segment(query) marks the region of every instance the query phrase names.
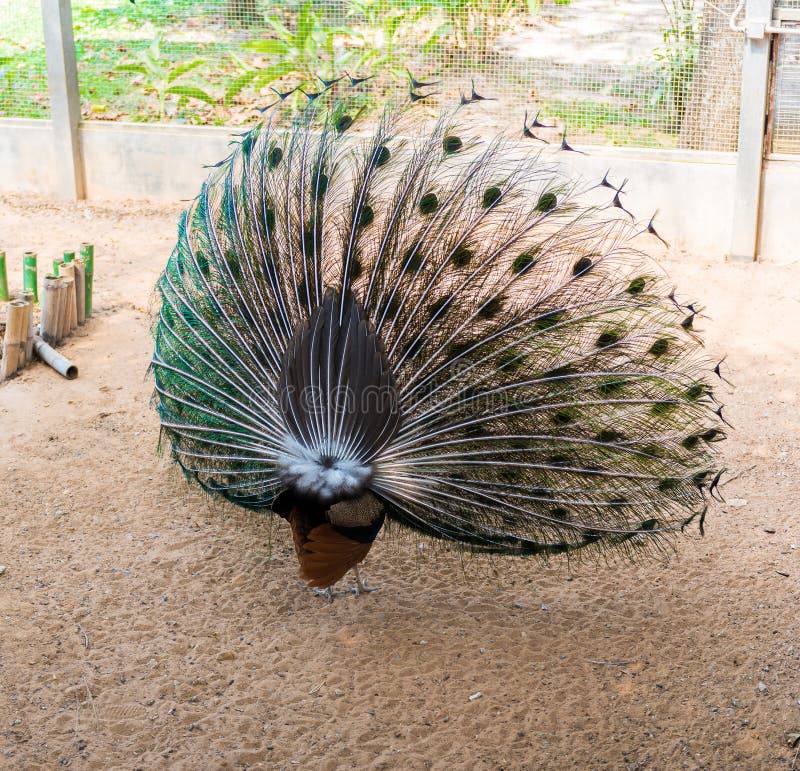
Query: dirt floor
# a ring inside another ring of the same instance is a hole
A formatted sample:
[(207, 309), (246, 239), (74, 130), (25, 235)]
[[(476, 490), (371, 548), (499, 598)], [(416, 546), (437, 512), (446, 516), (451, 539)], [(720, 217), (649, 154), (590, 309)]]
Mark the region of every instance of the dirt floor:
[(172, 246), (178, 208), (136, 205), (55, 205), (37, 198), (0, 196), (0, 242), (14, 268), (10, 283), (19, 285), (18, 254), (35, 249), (43, 261), (86, 239), (96, 243), (96, 315), (63, 349), (80, 367), (80, 378), (69, 383), (39, 363), (0, 387), (0, 665), (0, 768), (343, 768), (790, 768), (800, 760), (790, 742), (800, 733), (800, 404), (800, 264), (729, 265), (676, 252), (661, 260), (683, 291), (708, 303), (704, 323), (710, 352), (726, 352), (736, 390), (724, 396), (736, 431), (722, 449), (733, 480), (723, 489), (727, 502), (709, 512), (705, 538), (688, 534), (669, 562), (594, 566), (461, 559), (410, 544), (378, 543), (365, 570), (383, 591), (329, 605), (302, 588), (287, 531), (264, 517), (214, 506), (184, 482), (155, 451), (159, 431), (146, 372), (151, 349), (148, 315), (151, 288)]

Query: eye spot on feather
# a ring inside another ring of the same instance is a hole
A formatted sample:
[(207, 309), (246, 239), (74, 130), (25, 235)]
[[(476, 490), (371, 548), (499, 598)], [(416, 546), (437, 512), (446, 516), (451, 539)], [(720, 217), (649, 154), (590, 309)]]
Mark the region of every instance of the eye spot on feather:
[(207, 279), (210, 272), (209, 267), (209, 263), (204, 253), (198, 250), (196, 254), (197, 262), (201, 272)]
[(446, 135), (443, 140), (443, 148), (445, 153), (450, 154), (455, 153), (461, 150), (463, 146), (463, 142), (458, 136), (452, 135)]
[(595, 344), (597, 348), (604, 348), (612, 345), (618, 342), (621, 336), (615, 331), (612, 330), (608, 330), (601, 333), (598, 337)]
[(574, 415), (569, 410), (563, 409), (555, 412), (552, 416), (552, 421), (555, 425), (562, 426), (568, 425), (574, 422)]
[(669, 348), (669, 341), (665, 338), (660, 338), (655, 341), (651, 346), (648, 351), (652, 355), (655, 357), (659, 357), (666, 353)]
[(267, 208), (264, 217), (266, 226), (268, 230), (274, 230), (276, 220), (274, 208)]
[(321, 172), (314, 175), (312, 179), (312, 186), (314, 197), (319, 198), (325, 194), (328, 188), (329, 180), (328, 176)]
[(724, 436), (724, 432), (716, 428), (712, 428), (699, 435), (701, 439), (706, 442), (711, 442), (720, 441)]
[(596, 438), (598, 442), (605, 443), (612, 443), (617, 441), (623, 437), (617, 430), (607, 428), (603, 429), (598, 433)]
[(699, 442), (700, 437), (696, 435), (691, 435), (682, 440), (681, 444), (684, 448), (688, 450), (692, 450), (696, 447)]
[(400, 305), (396, 294), (386, 301), (384, 305), (384, 309), (381, 315), (389, 319), (393, 319), (398, 313)]
[(567, 456), (559, 454), (556, 454), (549, 457), (548, 460), (548, 464), (552, 466), (559, 467), (564, 467), (570, 465), (570, 458)]
[(348, 129), (353, 123), (353, 118), (348, 115), (343, 115), (336, 120), (335, 127), (337, 132), (342, 133)]
[(534, 327), (538, 330), (546, 330), (554, 326), (562, 321), (564, 317), (564, 312), (560, 311), (551, 311), (541, 316), (534, 320)]
[(478, 316), (484, 319), (493, 319), (502, 309), (506, 298), (502, 296), (495, 296), (481, 306), (478, 312)]
[(549, 192), (544, 192), (539, 198), (536, 205), (536, 210), (543, 213), (547, 213), (556, 208), (558, 201), (556, 194)]
[(447, 350), (448, 358), (455, 358), (460, 357), (472, 349), (476, 342), (472, 340), (465, 340), (463, 341), (455, 341), (449, 344)]
[(669, 400), (659, 400), (654, 403), (651, 409), (652, 415), (659, 416), (665, 415), (674, 410), (677, 406), (676, 402)]
[(561, 507), (556, 507), (551, 509), (550, 510), (550, 516), (553, 518), (566, 521), (570, 520), (570, 514), (567, 508)]
[(274, 170), (280, 163), (283, 157), (283, 152), (281, 148), (277, 146), (273, 146), (270, 150), (268, 154), (268, 166), (270, 170)]
[(482, 204), (483, 208), (488, 208), (492, 206), (500, 200), (502, 196), (502, 192), (498, 186), (491, 186), (484, 191), (482, 199)]
[(403, 267), (402, 269), (404, 274), (411, 274), (419, 272), (423, 263), (423, 256), (416, 247), (412, 247), (407, 251), (403, 261)]
[(432, 318), (440, 314), (441, 311), (446, 308), (446, 307), (450, 301), (450, 297), (445, 296), (437, 299), (429, 306), (429, 316)]
[(626, 291), (631, 295), (635, 295), (639, 294), (644, 291), (646, 285), (646, 281), (644, 277), (637, 277), (632, 280), (629, 284)]
[(652, 518), (652, 519), (645, 520), (640, 523), (638, 529), (642, 531), (649, 531), (653, 530), (657, 527), (658, 523), (657, 519)]
[(419, 208), (422, 213), (426, 215), (434, 213), (437, 209), (439, 204), (438, 199), (435, 193), (429, 192), (422, 196), (419, 202)]
[(374, 211), (369, 205), (365, 205), (361, 210), (358, 223), (358, 227), (366, 227), (370, 225), (374, 220)]
[(671, 491), (677, 489), (680, 485), (680, 480), (672, 477), (668, 477), (660, 480), (657, 486), (658, 490), (662, 492), (666, 492)]
[(527, 358), (524, 353), (511, 349), (500, 354), (497, 360), (497, 368), (502, 371), (511, 374), (517, 372), (524, 364)]
[(704, 485), (708, 477), (712, 472), (709, 470), (705, 470), (696, 473), (693, 475), (692, 480), (695, 485), (702, 488)]
[(575, 262), (573, 266), (573, 275), (578, 276), (587, 272), (592, 268), (594, 264), (592, 260), (589, 257), (585, 256)]
[(528, 270), (536, 264), (537, 260), (536, 254), (531, 251), (526, 251), (516, 257), (512, 264), (512, 273), (516, 275), (521, 274)]
[(351, 258), (348, 270), (349, 276), (351, 282), (356, 280), (362, 275), (363, 271), (363, 266), (361, 262), (358, 258)]
[(453, 265), (457, 268), (462, 268), (467, 266), (472, 259), (473, 253), (467, 248), (461, 245), (453, 254), (451, 258)]
[(391, 152), (385, 145), (381, 145), (378, 149), (375, 156), (375, 165), (378, 167), (382, 166), (389, 162), (391, 158)]
[(691, 401), (695, 401), (702, 397), (706, 393), (706, 388), (704, 384), (700, 383), (695, 383), (686, 390), (685, 394), (687, 399)]

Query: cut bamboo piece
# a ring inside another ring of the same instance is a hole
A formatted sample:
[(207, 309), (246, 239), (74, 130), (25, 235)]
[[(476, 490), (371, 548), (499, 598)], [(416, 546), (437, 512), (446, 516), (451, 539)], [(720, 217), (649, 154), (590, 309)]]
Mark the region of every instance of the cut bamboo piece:
[(47, 343), (54, 345), (59, 342), (60, 318), (61, 314), (60, 305), (60, 279), (50, 273), (43, 281), (42, 305), (42, 311), (40, 327), (41, 335)]
[(59, 317), (58, 340), (60, 343), (70, 332), (70, 319), (69, 296), (69, 288), (64, 277), (60, 275), (59, 280)]
[(21, 300), (15, 300), (8, 303), (7, 308), (7, 318), (5, 335), (3, 345), (3, 357), (0, 361), (0, 382), (14, 375), (24, 361), (24, 343), (26, 331), (26, 322), (25, 318), (27, 303)]
[(80, 255), (84, 263), (85, 273), (85, 316), (88, 320), (92, 315), (93, 291), (94, 257), (94, 248), (92, 244), (83, 242), (80, 247)]
[(23, 290), (32, 292), (34, 296), (34, 302), (38, 302), (37, 258), (36, 252), (26, 251), (23, 255)]
[(53, 258), (53, 271), (52, 275), (56, 277), (60, 276), (60, 266), (63, 265), (64, 261), (63, 257)]
[(26, 333), (24, 347), (26, 365), (32, 362), (33, 358), (33, 333), (34, 303), (32, 293), (28, 292), (23, 292), (21, 298), (27, 303), (28, 307), (26, 313)]
[(5, 252), (0, 251), (0, 301), (9, 301), (7, 271), (6, 256)]
[(75, 251), (63, 251), (63, 263), (69, 263), (75, 260)]
[(77, 320), (79, 326), (85, 324), (85, 267), (82, 260), (76, 260), (70, 264), (74, 265), (75, 277), (75, 286), (77, 313)]
[(74, 263), (65, 263), (61, 268), (61, 279), (70, 284), (69, 313), (69, 332), (74, 331), (77, 327), (78, 323), (77, 310), (77, 298), (75, 286), (75, 268)]
[(35, 350), (39, 358), (67, 379), (75, 379), (78, 375), (78, 369), (76, 365), (68, 359), (56, 351), (49, 345), (38, 335), (34, 335), (34, 344)]

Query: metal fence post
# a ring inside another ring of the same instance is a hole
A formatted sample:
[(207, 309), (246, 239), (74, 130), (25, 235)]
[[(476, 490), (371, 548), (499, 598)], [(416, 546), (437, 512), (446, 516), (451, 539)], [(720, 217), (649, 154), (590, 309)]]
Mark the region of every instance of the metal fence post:
[(763, 28), (771, 21), (773, 0), (747, 0), (745, 26), (745, 46), (742, 67), (742, 84), (736, 176), (734, 192), (734, 214), (729, 258), (733, 260), (750, 261), (757, 259), (764, 146), (770, 64), (770, 37)]
[(80, 199), (85, 198), (85, 187), (83, 165), (78, 133), (78, 125), (81, 115), (70, 0), (41, 0), (51, 108), (52, 128), (56, 152), (59, 193), (65, 198)]

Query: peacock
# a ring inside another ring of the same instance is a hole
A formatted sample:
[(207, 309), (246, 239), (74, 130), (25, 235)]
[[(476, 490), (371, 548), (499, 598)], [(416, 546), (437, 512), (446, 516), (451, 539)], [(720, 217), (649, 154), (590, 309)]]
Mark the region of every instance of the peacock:
[(386, 524), (472, 552), (546, 558), (567, 553), (637, 555), (663, 551), (696, 518), (702, 531), (707, 505), (717, 493), (721, 473), (713, 445), (725, 437), (723, 410), (713, 393), (713, 372), (693, 323), (702, 308), (680, 303), (655, 264), (636, 247), (655, 227), (635, 222), (621, 203), (622, 185), (573, 178), (538, 144), (524, 143), (535, 125), (525, 120), (524, 136), (483, 138), (470, 122), (471, 98), (438, 113), (410, 102), (386, 109), (371, 124), (347, 98), (328, 101), (324, 93), (306, 94), (307, 107), (292, 112), (278, 101), (232, 143), (231, 155), (215, 166), (179, 222), (178, 239), (156, 288), (160, 299), (152, 362), (163, 443), (187, 477), (215, 497), (287, 520), (303, 579), (315, 591), (333, 599), (336, 584), (354, 570), (355, 592), (372, 590), (357, 570)]

